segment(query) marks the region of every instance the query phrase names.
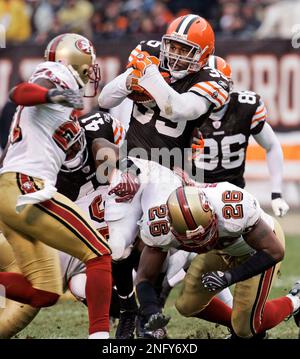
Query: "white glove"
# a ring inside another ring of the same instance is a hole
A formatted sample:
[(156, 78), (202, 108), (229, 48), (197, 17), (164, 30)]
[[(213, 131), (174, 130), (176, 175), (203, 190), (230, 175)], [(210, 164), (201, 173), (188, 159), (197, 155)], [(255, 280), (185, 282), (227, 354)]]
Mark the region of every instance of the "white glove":
[(275, 198), (277, 199), (273, 199), (271, 203), (274, 214), (278, 217), (283, 217), (288, 211), (289, 210), (289, 206), (283, 198)]

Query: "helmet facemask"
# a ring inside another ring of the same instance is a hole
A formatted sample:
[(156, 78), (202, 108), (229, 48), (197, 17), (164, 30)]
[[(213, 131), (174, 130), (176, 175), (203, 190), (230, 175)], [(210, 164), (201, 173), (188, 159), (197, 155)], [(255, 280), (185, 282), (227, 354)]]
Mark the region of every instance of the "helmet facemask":
[(170, 228), (176, 239), (183, 245), (183, 249), (194, 251), (198, 253), (204, 253), (214, 248), (218, 240), (218, 220), (215, 212), (208, 200), (204, 192), (193, 186), (183, 186), (185, 187), (180, 187), (171, 193), (167, 201), (168, 214), (170, 223)]
[(81, 128), (77, 135), (74, 138), (69, 144), (66, 153), (66, 158), (61, 169), (62, 172), (74, 172), (78, 170), (84, 166), (87, 160), (88, 156), (87, 145), (86, 140), (85, 133), (83, 128)]
[(171, 231), (174, 235), (177, 240), (184, 245), (184, 247), (189, 249), (198, 253), (204, 253), (214, 248), (218, 240), (218, 232), (217, 219), (215, 213), (214, 213), (211, 221), (208, 226), (204, 228), (201, 224), (194, 230), (186, 230), (186, 234), (181, 234), (175, 231), (171, 225)]
[[(162, 42), (160, 56), (160, 67), (165, 70), (169, 71), (174, 78), (178, 80), (184, 77), (190, 73), (199, 71), (206, 63), (206, 61), (200, 61), (201, 57), (207, 49), (207, 46), (203, 49), (198, 45), (182, 38), (178, 38), (173, 35), (166, 35), (162, 37)], [(181, 45), (185, 48), (187, 48), (186, 54), (182, 55), (174, 52), (170, 49), (171, 46), (174, 42)]]

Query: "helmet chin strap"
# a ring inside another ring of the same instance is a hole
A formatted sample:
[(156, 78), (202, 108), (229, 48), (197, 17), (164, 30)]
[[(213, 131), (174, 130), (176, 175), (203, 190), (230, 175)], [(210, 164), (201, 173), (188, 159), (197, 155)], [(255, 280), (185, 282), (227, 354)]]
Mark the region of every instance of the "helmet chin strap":
[(86, 147), (84, 150), (79, 153), (72, 159), (64, 162), (61, 168), (61, 171), (66, 173), (74, 172), (80, 169), (84, 166), (87, 161), (88, 157), (88, 152)]
[(189, 74), (190, 73), (186, 70), (177, 71), (171, 70), (170, 70), (171, 75), (174, 79), (178, 80), (183, 78)]

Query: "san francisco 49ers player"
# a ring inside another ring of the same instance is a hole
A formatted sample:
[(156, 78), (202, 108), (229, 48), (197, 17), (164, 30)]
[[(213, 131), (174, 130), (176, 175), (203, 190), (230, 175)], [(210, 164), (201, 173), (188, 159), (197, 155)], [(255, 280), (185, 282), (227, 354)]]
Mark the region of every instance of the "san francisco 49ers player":
[[(245, 186), (244, 173), (245, 167), (246, 153), (250, 136), (266, 151), (266, 156), (271, 182), (271, 202), (274, 214), (281, 217), (287, 213), (289, 207), (282, 197), (283, 159), (283, 155), (280, 143), (271, 127), (267, 122), (267, 111), (264, 103), (261, 97), (254, 92), (248, 91), (242, 91), (236, 92), (234, 91), (230, 93), (230, 101), (220, 108), (214, 109), (206, 120), (199, 125), (198, 130), (204, 140), (204, 150), (202, 147), (198, 154), (194, 154), (193, 165), (204, 171), (204, 183), (212, 183), (222, 181), (227, 181), (236, 185), (242, 188)], [(231, 77), (231, 67), (225, 60), (217, 56), (210, 56), (208, 63), (210, 67), (218, 70), (224, 74), (229, 80), (233, 87), (233, 83)], [(194, 145), (198, 144), (196, 137)]]
[[(159, 162), (167, 167), (182, 166), (185, 160), (184, 149), (189, 149), (191, 135), (195, 127), (201, 123), (213, 110), (223, 106), (228, 100), (229, 84), (227, 78), (217, 71), (207, 66), (208, 57), (214, 52), (214, 33), (209, 23), (199, 16), (190, 14), (176, 19), (171, 23), (162, 39), (162, 43), (152, 40), (142, 43), (133, 50), (129, 59), (128, 69), (104, 87), (99, 97), (99, 106), (107, 109), (119, 105), (126, 97), (138, 92), (138, 88), (148, 94), (153, 101), (144, 102), (140, 101), (134, 103), (132, 114), (126, 138), (129, 154)], [(162, 72), (167, 72), (171, 75), (167, 82)], [(164, 154), (160, 156), (157, 150), (163, 150)]]
[[(273, 280), (279, 268), (278, 264), (284, 257), (284, 234), (278, 222), (262, 210), (257, 200), (248, 192), (228, 182), (222, 182), (215, 184), (200, 184), (191, 181), (195, 186), (182, 187), (179, 178), (174, 173), (154, 162), (148, 163), (140, 159), (130, 158), (140, 170), (139, 176), (141, 185), (132, 202), (118, 205), (114, 201), (114, 196), (108, 196), (106, 204), (106, 214), (113, 220), (108, 225), (116, 221), (133, 230), (139, 230), (141, 238), (147, 246), (142, 254), (137, 275), (149, 281), (156, 275), (158, 259), (153, 253), (159, 252), (163, 254), (171, 247), (200, 254), (193, 261), (184, 281), (185, 285), (176, 305), (180, 313), (187, 316), (193, 316), (224, 325), (232, 329), (237, 337), (247, 338), (262, 333), (278, 324), (290, 315), (295, 315), (296, 324), (299, 325), (300, 285), (298, 281), (288, 295), (266, 302)], [(236, 284), (234, 295), (233, 309), (213, 296), (232, 284)], [(152, 330), (160, 328), (167, 323), (167, 318), (158, 313), (150, 318), (145, 328)], [(140, 294), (148, 304), (147, 308), (150, 312), (156, 305), (156, 299), (149, 287)], [(126, 214), (118, 220), (118, 214), (122, 205)], [(134, 228), (133, 222), (138, 220), (139, 229)]]
[[(175, 240), (182, 249), (195, 252), (199, 254), (193, 261), (185, 278), (182, 291), (176, 302), (177, 309), (183, 316), (193, 316), (219, 322), (232, 329), (234, 335), (240, 338), (249, 338), (274, 327), (290, 315), (294, 315), (299, 327), (300, 287), (300, 282), (297, 282), (287, 296), (271, 300), (266, 302), (268, 295), (284, 254), (284, 234), (278, 222), (261, 209), (258, 202), (254, 197), (244, 190), (227, 182), (215, 184), (199, 185), (196, 182), (194, 187), (180, 187), (171, 193), (166, 203), (167, 217), (170, 222), (170, 228)], [(229, 308), (223, 303), (214, 300), (215, 294), (235, 283), (233, 309)]]
[(3, 232), (12, 246), (22, 273), (0, 273), (0, 283), (6, 287), (6, 294), (8, 298), (36, 307), (52, 306), (59, 299), (62, 289), (57, 252), (53, 248), (66, 252), (84, 262), (87, 269), (86, 293), (89, 313), (89, 338), (107, 338), (109, 334), (109, 310), (111, 291), (111, 251), (104, 237), (98, 232), (82, 210), (66, 197), (56, 192), (55, 185), (58, 173), (64, 161), (70, 161), (74, 155), (82, 156), (84, 135), (73, 110), (83, 108), (82, 95), (88, 83), (94, 86), (94, 97), (100, 80), (100, 70), (95, 62), (96, 58), (94, 47), (88, 39), (76, 34), (62, 34), (53, 39), (48, 45), (45, 52), (45, 61), (37, 66), (29, 81), (16, 86), (10, 93), (11, 99), (19, 105), (16, 112), (10, 136), (10, 143), (1, 168), (0, 183), (2, 190), (0, 194), (0, 219), (3, 223)]

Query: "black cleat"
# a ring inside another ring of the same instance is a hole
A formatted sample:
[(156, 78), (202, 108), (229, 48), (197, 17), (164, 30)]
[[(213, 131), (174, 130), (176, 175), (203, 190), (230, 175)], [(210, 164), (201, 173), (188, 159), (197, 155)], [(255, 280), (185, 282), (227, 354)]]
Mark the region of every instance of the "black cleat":
[(134, 339), (134, 335), (135, 327), (137, 312), (136, 310), (132, 311), (126, 311), (120, 312), (120, 317), (115, 336), (116, 339)]
[(158, 313), (152, 314), (149, 318), (147, 323), (145, 323), (145, 329), (151, 331), (153, 331), (158, 329), (163, 328), (168, 324), (171, 318), (169, 316), (165, 316), (165, 315), (159, 312)]
[(153, 330), (151, 330), (145, 327), (145, 325), (149, 323), (146, 318), (146, 317), (140, 314), (139, 314), (137, 318), (136, 325), (136, 332), (137, 338), (142, 339), (166, 339), (167, 337), (167, 331), (165, 327), (160, 327)]

